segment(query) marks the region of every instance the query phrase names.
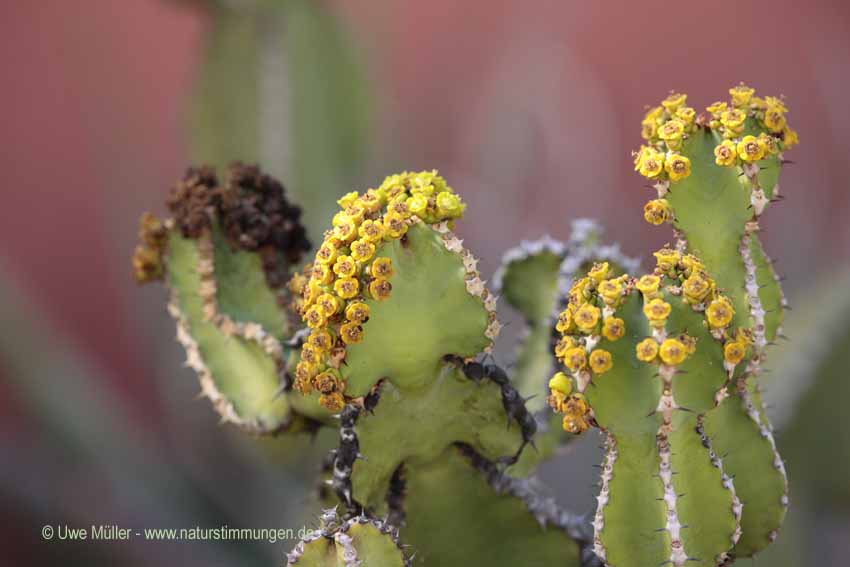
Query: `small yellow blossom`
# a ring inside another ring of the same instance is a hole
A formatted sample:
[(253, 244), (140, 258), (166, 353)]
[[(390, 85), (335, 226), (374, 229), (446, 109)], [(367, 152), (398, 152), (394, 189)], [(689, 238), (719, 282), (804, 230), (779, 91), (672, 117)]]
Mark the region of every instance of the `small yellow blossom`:
[(334, 228), (333, 235), (343, 242), (349, 242), (355, 238), (357, 234), (357, 224), (346, 218), (347, 219), (342, 221)]
[(574, 310), (571, 305), (567, 307), (567, 308), (560, 313), (558, 319), (556, 323), (556, 330), (561, 333), (567, 333), (573, 321), (572, 317)]
[(782, 134), (782, 139), (783, 149), (789, 149), (795, 146), (799, 143), (798, 135), (796, 131), (786, 126)]
[(686, 126), (690, 126), (694, 122), (695, 118), (695, 112), (694, 108), (690, 107), (684, 107), (684, 106), (677, 109), (675, 113), (676, 118), (682, 121)]
[(389, 298), (392, 290), (392, 284), (386, 278), (378, 278), (369, 283), (369, 291), (372, 298), (378, 301), (383, 301)]
[(639, 154), (640, 161), (637, 165), (637, 169), (642, 176), (649, 178), (654, 178), (658, 176), (663, 172), (664, 162), (664, 157), (661, 153), (650, 148), (647, 148)]
[(688, 353), (687, 347), (682, 342), (677, 339), (667, 338), (669, 339), (664, 340), (659, 349), (659, 355), (663, 363), (669, 365), (677, 365), (682, 363), (685, 359)]
[(691, 163), (689, 158), (675, 153), (670, 153), (665, 160), (665, 170), (668, 174), (671, 181), (676, 181), (688, 177), (691, 172)]
[(678, 119), (671, 119), (665, 123), (658, 129), (658, 137), (667, 142), (680, 140), (684, 134), (685, 128), (685, 123)]
[(328, 285), (334, 280), (334, 274), (330, 267), (324, 264), (318, 263), (313, 266), (311, 278), (311, 281), (321, 285)]
[(361, 238), (371, 242), (378, 242), (384, 237), (384, 228), (382, 224), (370, 219), (366, 219), (360, 226), (358, 230), (358, 234)]
[(655, 275), (643, 275), (637, 282), (635, 286), (640, 292), (647, 296), (651, 296), (658, 292), (661, 281), (660, 277)]
[(727, 103), (722, 101), (716, 101), (705, 109), (714, 116), (719, 116), (723, 112), (727, 110)]
[(625, 333), (625, 325), (623, 319), (615, 317), (606, 318), (603, 323), (602, 335), (609, 341), (616, 341), (623, 337)]
[(366, 213), (365, 207), (358, 202), (356, 202), (345, 208), (345, 213), (347, 216), (354, 224), (359, 225), (362, 221)]
[(333, 263), (337, 256), (337, 247), (331, 242), (325, 240), (316, 254), (316, 260), (321, 263), (327, 265)]
[(363, 338), (363, 328), (359, 324), (352, 322), (341, 325), (340, 330), (340, 336), (345, 344), (355, 344), (361, 342)]
[(437, 195), (436, 202), (437, 210), (441, 217), (446, 218), (456, 218), (462, 215), (464, 207), (457, 195), (444, 190)]
[(333, 272), (339, 277), (344, 278), (348, 278), (352, 277), (356, 274), (358, 266), (354, 259), (348, 255), (342, 255), (337, 258), (333, 266)]
[(370, 273), (373, 277), (380, 278), (389, 278), (394, 275), (394, 271), (391, 259), (386, 257), (377, 257), (372, 263), (370, 269)]
[(309, 344), (304, 344), (301, 349), (301, 353), (300, 357), (302, 361), (312, 364), (317, 364), (320, 360), (320, 352), (316, 348)]
[(765, 111), (764, 122), (765, 126), (773, 133), (779, 133), (783, 131), (787, 123), (784, 115), (784, 111), (778, 106), (769, 105)]
[(326, 323), (326, 317), (321, 309), (318, 305), (311, 306), (304, 315), (304, 322), (312, 329), (322, 328)]
[(719, 328), (727, 326), (731, 322), (735, 312), (731, 303), (726, 296), (721, 296), (713, 300), (706, 310), (706, 317), (711, 328)]
[(724, 359), (725, 361), (734, 365), (738, 364), (745, 356), (747, 345), (744, 343), (735, 340), (727, 342), (724, 346)]
[(574, 347), (567, 350), (562, 360), (565, 366), (570, 370), (574, 372), (578, 371), (584, 368), (586, 364), (586, 350), (582, 347)]
[(333, 338), (329, 331), (325, 330), (317, 330), (312, 331), (308, 338), (307, 343), (319, 352), (326, 352), (330, 350), (333, 345)]
[(737, 158), (736, 144), (730, 140), (724, 140), (714, 148), (715, 164), (722, 166), (730, 166), (735, 165)]
[(765, 148), (766, 155), (776, 155), (779, 151), (778, 139), (771, 135), (765, 133), (761, 133), (758, 138), (761, 143)]
[(420, 217), (424, 217), (428, 207), (429, 202), (426, 196), (419, 194), (415, 194), (409, 198), (407, 202), (410, 212)]
[(340, 207), (344, 209), (350, 206), (357, 200), (359, 195), (357, 191), (351, 191), (342, 196), (337, 202)]
[(341, 300), (337, 297), (329, 293), (324, 293), (317, 298), (316, 305), (322, 312), (326, 318), (330, 318), (337, 313), (341, 306)]
[(596, 374), (601, 374), (606, 372), (612, 368), (613, 365), (611, 353), (603, 349), (594, 349), (589, 356), (589, 365), (592, 371)]
[(763, 141), (751, 135), (747, 135), (737, 143), (736, 150), (741, 159), (747, 162), (753, 162), (763, 159), (766, 149)]
[(616, 279), (611, 279), (605, 280), (599, 283), (598, 288), (599, 292), (606, 304), (612, 305), (618, 301), (622, 296), (623, 287), (620, 281)]
[(745, 112), (737, 108), (733, 108), (722, 112), (720, 116), (720, 121), (722, 125), (734, 131), (738, 131), (743, 125), (747, 116)]
[(370, 307), (365, 303), (360, 301), (350, 302), (345, 311), (345, 316), (348, 321), (361, 324), (368, 320), (370, 313)]
[(638, 360), (649, 363), (654, 361), (658, 353), (658, 344), (653, 338), (646, 338), (636, 345), (636, 355)]
[(668, 271), (674, 269), (682, 257), (679, 252), (673, 249), (668, 248), (664, 248), (653, 253), (653, 255), (656, 259), (657, 265), (658, 268), (664, 271)]
[(392, 238), (399, 238), (407, 232), (408, 228), (407, 224), (402, 216), (394, 213), (387, 213), (384, 217), (383, 221), (386, 234)]
[(588, 276), (597, 282), (600, 282), (607, 277), (610, 269), (608, 262), (603, 262), (599, 263), (595, 263), (592, 267), (588, 273)]
[(713, 283), (704, 272), (697, 271), (693, 273), (683, 282), (682, 287), (683, 293), (687, 301), (694, 304), (700, 303), (709, 293), (712, 289)]
[(340, 412), (345, 406), (345, 400), (343, 395), (339, 392), (334, 392), (330, 394), (324, 394), (319, 397), (319, 401), (320, 405), (333, 412)]
[(736, 107), (744, 107), (749, 104), (755, 91), (753, 88), (749, 87), (742, 83), (728, 90), (732, 98), (732, 104)]
[(663, 326), (671, 311), (671, 305), (662, 299), (656, 297), (644, 305), (643, 309), (643, 313), (653, 326)]
[(558, 392), (565, 395), (569, 395), (572, 390), (572, 383), (569, 377), (562, 372), (558, 372), (548, 381), (548, 386), (550, 390)]
[(668, 112), (673, 113), (679, 108), (684, 105), (687, 99), (687, 94), (675, 93), (671, 92), (667, 98), (661, 101), (661, 104)]
[(657, 226), (672, 220), (672, 210), (667, 200), (665, 199), (655, 199), (647, 202), (644, 207), (644, 219), (649, 223)]
[(346, 277), (336, 280), (334, 283), (334, 289), (338, 296), (344, 299), (350, 299), (354, 297), (358, 294), (360, 285), (358, 280), (352, 277)]
[(565, 336), (560, 338), (554, 349), (555, 355), (558, 359), (564, 358), (567, 350), (576, 346), (575, 342), (571, 337)]
[(581, 331), (587, 334), (591, 333), (599, 321), (600, 315), (600, 309), (592, 304), (588, 303), (581, 306), (576, 312), (574, 316), (575, 323)]
[(354, 241), (351, 245), (351, 257), (358, 262), (367, 262), (374, 254), (376, 249), (375, 244), (364, 239), (360, 239)]

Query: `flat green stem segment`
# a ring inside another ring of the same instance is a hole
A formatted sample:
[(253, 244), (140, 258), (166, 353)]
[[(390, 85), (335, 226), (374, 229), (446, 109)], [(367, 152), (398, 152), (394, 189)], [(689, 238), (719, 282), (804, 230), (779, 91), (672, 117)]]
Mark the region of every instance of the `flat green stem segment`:
[(276, 293), (268, 287), (260, 254), (232, 248), (218, 227), (214, 227), (213, 231), (215, 276), (217, 284), (217, 298), (219, 312), (227, 315), (237, 323), (256, 323), (278, 340), (283, 340), (289, 335), (291, 324), (287, 314), (278, 301)]
[(365, 413), (361, 415), (355, 428), (362, 453), (367, 456), (367, 460), (358, 459), (354, 464), (352, 478), (354, 498), (360, 503), (381, 513), (391, 476), (401, 463), (415, 467), (425, 464), (439, 457), (447, 447), (456, 442), (466, 443), (484, 457), (492, 460), (515, 454), (522, 441), (520, 430), (513, 421), (508, 427), (508, 418), (502, 406), (500, 387), (486, 380), (475, 384), (450, 364), (439, 372), (429, 375), (430, 381), (418, 390), (400, 389), (390, 382), (382, 384), (380, 399), (372, 415)]
[[(722, 344), (712, 337), (705, 322), (703, 313), (695, 311), (690, 307), (677, 300), (672, 302), (673, 308), (667, 322), (666, 329), (669, 336), (676, 336), (685, 332), (696, 340), (696, 351), (687, 358), (678, 368), (678, 372), (673, 379), (673, 395), (678, 405), (692, 412), (703, 413), (715, 407), (715, 397), (718, 391), (722, 389), (728, 380), (728, 374), (723, 365), (724, 358)], [(632, 352), (632, 358), (636, 357)]]
[[(598, 534), (605, 549), (607, 564), (618, 567), (658, 566), (669, 560), (671, 540), (668, 532), (664, 531), (667, 510), (663, 498), (663, 485), (658, 476), (660, 462), (654, 433), (620, 435), (616, 442), (616, 458), (608, 488), (608, 504), (604, 507), (602, 532)], [(656, 419), (646, 419), (657, 424)]]
[(198, 262), (198, 248), (194, 240), (184, 238), (173, 230), (169, 243), (168, 276), (175, 303), (187, 325), (187, 330), (196, 344), (201, 359), (209, 372), (209, 378), (222, 399), (213, 401), (223, 418), (257, 431), (269, 432), (277, 430), (286, 424), (290, 415), (289, 403), (285, 396), (275, 397), (279, 384), (275, 363), (260, 345), (237, 336), (227, 337), (213, 324), (204, 320), (202, 302), (199, 292), (200, 278), (197, 270)]
[(739, 251), (740, 242), (745, 230), (745, 224), (754, 215), (750, 205), (750, 188), (745, 176), (739, 174), (738, 168), (717, 166), (715, 162), (714, 149), (720, 139), (718, 135), (704, 130), (698, 130), (685, 142), (683, 153), (690, 158), (692, 166), (691, 175), (672, 184), (666, 198), (674, 210), (676, 221), (675, 227), (683, 232), (688, 244), (688, 250), (698, 256), (724, 293), (732, 300), (735, 311), (734, 326), (750, 327), (749, 306), (744, 288), (745, 270)]
[(625, 321), (625, 336), (616, 341), (600, 340), (599, 346), (612, 354), (613, 366), (609, 371), (595, 378), (584, 392), (600, 425), (616, 436), (622, 433), (647, 435), (654, 438), (659, 426), (658, 417), (654, 414), (662, 393), (662, 384), (657, 375), (658, 366), (641, 362), (636, 358), (635, 345), (645, 338), (651, 336), (651, 330), (642, 312), (642, 301), (639, 293), (632, 293), (617, 311), (616, 315)]
[(553, 526), (542, 527), (528, 511), (524, 503), (514, 496), (496, 493), (481, 474), (472, 469), (468, 460), (451, 447), (433, 462), (405, 468), (406, 494), (404, 504), (406, 515), (406, 524), (401, 533), (402, 540), (413, 547), (415, 554), (414, 565), (437, 565), (443, 567), (463, 567), (479, 565), (494, 567), (512, 567), (522, 565), (553, 565), (578, 567), (580, 563), (577, 544), (562, 531)]
[(713, 462), (708, 448), (704, 446), (701, 438), (696, 429), (697, 420), (695, 415), (678, 411), (673, 417), (673, 430), (669, 435), (671, 455), (672, 483), (677, 496), (677, 512), (679, 521), (684, 527), (681, 531), (681, 540), (688, 557), (700, 560), (702, 564), (713, 565), (716, 558), (731, 548), (735, 531), (738, 525), (733, 508), (735, 493), (724, 485), (723, 473), (719, 467), (719, 459)]
[(784, 318), (784, 307), (782, 303), (783, 296), (780, 284), (773, 267), (764, 252), (761, 243), (756, 234), (750, 234), (750, 251), (753, 262), (756, 268), (756, 280), (759, 286), (759, 295), (765, 314), (764, 318), (765, 328), (765, 337), (768, 342), (774, 341)]
[(467, 292), (465, 277), (466, 273), (461, 256), (446, 249), (439, 234), (429, 226), (420, 223), (411, 227), (405, 238), (386, 242), (376, 251), (376, 257), (389, 257), (396, 272), (391, 278), (392, 294), (386, 301), (367, 300), (371, 311), (370, 320), (364, 324), (364, 341), (348, 347), (343, 374), (347, 381), (345, 394), (351, 396), (365, 395), (380, 379), (385, 378), (402, 389), (419, 389), (433, 380), (438, 373), (444, 356), (450, 354), (466, 357), (475, 356), (491, 343), (484, 334), (488, 324), (488, 314), (481, 299)]
[(523, 315), (528, 326), (527, 332), (518, 348), (516, 363), (514, 367), (515, 386), (523, 397), (537, 395), (526, 403), (530, 411), (538, 411), (545, 406), (545, 396), (546, 382), (552, 373), (553, 359), (550, 346), (552, 329), (550, 321), (558, 299), (558, 275), (563, 256), (545, 248), (522, 259), (509, 262), (504, 267), (501, 290), (504, 300)]
[(748, 557), (770, 545), (770, 534), (781, 526), (786, 510), (781, 501), (785, 493), (785, 477), (774, 465), (775, 454), (767, 438), (762, 435), (758, 424), (748, 415), (746, 406), (740, 395), (731, 388), (731, 396), (706, 416), (705, 425), (706, 434), (711, 438), (713, 448), (723, 459), (724, 472), (734, 478), (735, 490), (743, 506), (741, 522), (742, 535), (733, 551), (736, 556)]

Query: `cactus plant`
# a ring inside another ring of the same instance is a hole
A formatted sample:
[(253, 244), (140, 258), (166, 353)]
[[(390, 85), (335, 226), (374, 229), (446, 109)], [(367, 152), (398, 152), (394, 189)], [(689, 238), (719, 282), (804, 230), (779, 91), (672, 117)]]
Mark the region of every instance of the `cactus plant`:
[(672, 222), (676, 244), (655, 252), (656, 269), (643, 277), (610, 276), (608, 264), (597, 264), (570, 289), (568, 305), (557, 321), (561, 337), (554, 350), (566, 369), (551, 379), (549, 404), (564, 416), (564, 429), (580, 432), (595, 424), (606, 433), (606, 451), (594, 525), (596, 554), (611, 565), (684, 564), (689, 560), (722, 563), (759, 552), (775, 537), (787, 507), (787, 481), (759, 395), (758, 382), (767, 344), (779, 335), (784, 299), (770, 261), (757, 238), (760, 216), (771, 201), (779, 199), (778, 172), (783, 162), (782, 152), (796, 144), (797, 136), (786, 124), (784, 101), (773, 97), (759, 98), (749, 86), (741, 85), (730, 89), (731, 103), (718, 102), (699, 115), (686, 104), (686, 94), (673, 93), (646, 114), (641, 131), (646, 142), (635, 155), (635, 169), (651, 181), (658, 197), (646, 203), (644, 218), (654, 226)]
[[(653, 180), (660, 196), (646, 205), (645, 218), (653, 224), (674, 223), (677, 242), (656, 252), (653, 272), (633, 278), (638, 262), (601, 243), (601, 230), (591, 221), (578, 221), (565, 244), (549, 238), (507, 252), (494, 287), (528, 324), (510, 373), (496, 363), (492, 348), (501, 326), (496, 317), (497, 298), (479, 274), (478, 261), (453, 232), (467, 205), (435, 170), (391, 175), (375, 189), (345, 194), (310, 262), (300, 263), (309, 246), (298, 207), (288, 201), (282, 185), (256, 167), (235, 163), (220, 181), (211, 168), (191, 169), (168, 198), (171, 220), (144, 215), (132, 266), (139, 282), (163, 279), (171, 291), (170, 311), (203, 392), (224, 420), (259, 435), (339, 427), (339, 442), (326, 461), (319, 498), (326, 507), (319, 530), (297, 545), (287, 560), (294, 565), (503, 564), (642, 565), (698, 561), (721, 564), (758, 552), (776, 535), (787, 504), (785, 476), (761, 402), (757, 379), (767, 345), (778, 333), (785, 302), (771, 264), (756, 237), (758, 217), (776, 192), (781, 152), (796, 142), (779, 99), (758, 99), (744, 86), (732, 89), (733, 107), (709, 106), (712, 117), (695, 117), (682, 95), (672, 95), (647, 115), (636, 169)], [(593, 518), (572, 514), (541, 494), (533, 471), (557, 447), (593, 426), (603, 430), (606, 447), (597, 509)]]

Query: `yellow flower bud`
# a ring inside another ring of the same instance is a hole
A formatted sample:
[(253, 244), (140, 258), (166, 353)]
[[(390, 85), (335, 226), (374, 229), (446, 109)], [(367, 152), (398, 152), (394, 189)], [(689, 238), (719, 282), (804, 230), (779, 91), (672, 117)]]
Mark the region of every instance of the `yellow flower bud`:
[(437, 211), (442, 218), (456, 218), (461, 216), (464, 207), (461, 202), (458, 196), (447, 191), (443, 191), (438, 194), (436, 200)]
[(351, 191), (342, 196), (337, 202), (340, 207), (344, 209), (352, 205), (357, 199), (359, 195), (357, 191)]
[(419, 194), (415, 194), (410, 197), (407, 202), (409, 210), (414, 214), (420, 217), (424, 217), (427, 210), (429, 201), (426, 196)]
[(569, 395), (572, 390), (572, 383), (569, 377), (562, 372), (558, 372), (549, 380), (548, 385), (549, 389), (556, 392), (559, 392), (565, 395)]
[(796, 131), (786, 126), (782, 134), (782, 139), (783, 149), (789, 149), (795, 146), (799, 143), (798, 135)]

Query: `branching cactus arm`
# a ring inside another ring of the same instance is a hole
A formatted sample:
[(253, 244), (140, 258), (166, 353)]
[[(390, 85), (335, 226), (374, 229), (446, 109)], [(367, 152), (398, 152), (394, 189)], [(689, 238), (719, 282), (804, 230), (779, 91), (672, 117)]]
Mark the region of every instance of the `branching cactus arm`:
[(273, 433), (294, 424), (305, 425), (309, 422), (294, 413), (286, 391), (288, 383), (285, 367), (286, 348), (284, 343), (294, 332), (296, 321), (286, 306), (288, 299), (285, 285), (292, 268), (309, 245), (299, 221), (300, 210), (286, 201), (282, 185), (255, 168), (235, 163), (222, 183), (210, 168), (191, 169), (171, 193), (168, 204), (174, 218), (162, 222), (149, 214), (142, 216), (139, 245), (133, 259), (135, 277), (141, 282), (163, 279), (171, 291), (169, 311), (177, 322), (178, 339), (187, 351), (187, 365), (198, 373), (203, 396), (209, 398), (224, 422), (231, 422), (253, 433)]

